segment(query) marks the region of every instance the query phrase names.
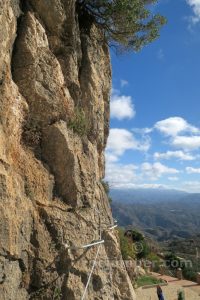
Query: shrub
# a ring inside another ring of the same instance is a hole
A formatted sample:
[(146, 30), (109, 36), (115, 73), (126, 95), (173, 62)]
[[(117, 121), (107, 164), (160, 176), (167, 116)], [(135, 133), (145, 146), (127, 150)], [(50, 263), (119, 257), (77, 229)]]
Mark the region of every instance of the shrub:
[(123, 234), (129, 239), (130, 242), (130, 239), (132, 243), (132, 247), (136, 248), (135, 249), (136, 256), (138, 259), (145, 258), (149, 255), (150, 251), (150, 249), (143, 235), (143, 234), (136, 230), (130, 230), (132, 229), (128, 230)]
[(27, 146), (34, 147), (35, 147), (38, 145), (39, 145), (41, 138), (41, 129), (40, 127), (35, 120), (28, 120), (24, 123), (23, 127), (22, 138), (24, 142)]
[(138, 259), (147, 258), (150, 252), (150, 249), (146, 241), (144, 240), (140, 242), (141, 246), (141, 252), (140, 250), (137, 254), (137, 257)]
[(136, 230), (127, 230), (125, 233), (125, 235), (131, 236), (133, 242), (139, 242), (144, 240), (144, 238), (143, 234)]
[(160, 268), (161, 262), (160, 258), (157, 256), (158, 255), (152, 252), (150, 252), (147, 256), (147, 260), (151, 261), (153, 264), (152, 263), (153, 271), (155, 272), (159, 272)]
[(175, 254), (171, 253), (166, 255), (165, 256), (165, 260), (167, 264), (167, 268), (168, 267), (173, 270), (176, 270), (178, 268), (183, 268), (183, 266), (180, 260)]
[(101, 180), (101, 182), (106, 194), (109, 195), (110, 190), (109, 183), (107, 181)]
[(58, 287), (56, 287), (54, 291), (53, 300), (60, 300), (62, 297), (61, 289)]
[(185, 295), (184, 291), (178, 291), (178, 300), (185, 300)]
[(147, 257), (150, 261), (155, 262), (160, 261), (160, 259), (157, 254), (156, 254), (152, 252), (150, 252)]
[(89, 122), (87, 118), (86, 117), (85, 113), (83, 109), (79, 107), (76, 107), (74, 111), (74, 115), (68, 122), (68, 127), (80, 136), (82, 136), (87, 135), (90, 129)]
[(126, 260), (130, 257), (134, 259), (136, 256), (135, 251), (133, 245), (134, 244), (129, 242), (131, 241), (124, 235), (124, 230), (121, 228), (118, 229), (120, 241), (120, 246), (123, 259)]
[(110, 187), (108, 182), (103, 180), (101, 180), (101, 183), (103, 187), (108, 198), (110, 205), (112, 203), (112, 199), (109, 195), (110, 191)]
[(197, 272), (192, 268), (186, 267), (184, 268), (183, 269), (183, 275), (185, 279), (193, 281), (196, 281)]

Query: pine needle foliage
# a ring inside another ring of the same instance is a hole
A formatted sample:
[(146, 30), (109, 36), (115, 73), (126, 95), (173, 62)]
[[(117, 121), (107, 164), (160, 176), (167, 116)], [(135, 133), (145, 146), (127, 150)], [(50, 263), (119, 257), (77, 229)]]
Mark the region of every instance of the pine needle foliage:
[(109, 44), (115, 46), (120, 51), (129, 51), (127, 50), (139, 51), (143, 47), (157, 38), (161, 28), (166, 22), (165, 18), (159, 14), (153, 14), (152, 6), (156, 4), (157, 0), (77, 0), (78, 13), (83, 15), (87, 18), (86, 14), (93, 19), (96, 24), (104, 30), (105, 37)]

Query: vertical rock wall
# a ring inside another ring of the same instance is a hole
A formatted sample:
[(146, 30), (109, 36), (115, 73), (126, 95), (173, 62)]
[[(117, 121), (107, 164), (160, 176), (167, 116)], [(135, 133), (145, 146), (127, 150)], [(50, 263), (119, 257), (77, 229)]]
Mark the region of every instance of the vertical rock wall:
[(111, 74), (108, 48), (99, 29), (86, 18), (78, 17), (75, 0), (5, 0), (0, 2), (0, 187), (0, 300), (46, 299), (57, 299), (76, 300), (81, 299), (94, 258), (98, 248), (66, 250), (64, 244), (72, 246), (86, 244), (99, 239), (99, 220), (101, 220), (102, 236), (106, 242), (99, 249), (98, 261), (87, 292), (86, 300), (135, 299), (133, 288), (122, 261), (116, 233), (106, 230), (113, 222), (108, 200), (101, 182), (104, 175), (104, 151), (109, 129), (109, 97)]

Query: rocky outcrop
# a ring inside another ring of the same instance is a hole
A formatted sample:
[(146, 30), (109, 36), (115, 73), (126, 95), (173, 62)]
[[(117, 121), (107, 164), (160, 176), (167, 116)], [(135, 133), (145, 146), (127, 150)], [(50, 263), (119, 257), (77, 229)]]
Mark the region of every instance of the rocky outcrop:
[[(119, 250), (118, 238), (115, 232), (107, 230), (113, 223), (110, 206), (101, 181), (104, 176), (104, 152), (109, 129), (109, 98), (111, 74), (109, 56), (109, 52), (102, 33), (91, 20), (78, 14), (75, 0), (20, 0), (5, 0), (0, 2), (0, 47), (1, 51), (0, 62), (0, 295), (2, 300), (48, 299), (59, 299), (76, 300), (81, 299), (94, 258), (99, 246), (99, 256), (86, 296), (87, 300), (101, 299), (105, 300), (116, 299), (129, 300), (136, 298)], [(71, 246), (87, 244), (99, 239), (100, 229), (105, 244), (87, 249), (66, 249), (65, 244)]]

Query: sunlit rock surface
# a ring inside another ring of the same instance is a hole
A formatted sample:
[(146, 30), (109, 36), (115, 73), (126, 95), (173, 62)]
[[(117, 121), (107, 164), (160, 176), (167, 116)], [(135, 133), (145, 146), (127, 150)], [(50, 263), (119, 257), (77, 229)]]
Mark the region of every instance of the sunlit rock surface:
[[(101, 299), (106, 300), (117, 299), (128, 300), (135, 299), (135, 294), (121, 257), (117, 235), (113, 232), (106, 231), (113, 221), (108, 200), (101, 182), (104, 175), (104, 152), (109, 130), (109, 98), (111, 77), (109, 52), (101, 31), (92, 24), (80, 20), (76, 12), (75, 0), (64, 1), (60, 0), (2, 0), (0, 4), (0, 186), (0, 300), (51, 299), (57, 295), (60, 299), (73, 300), (81, 299), (97, 249), (97, 246), (87, 250), (66, 250), (64, 244), (79, 246), (99, 239), (99, 215), (101, 220), (102, 235), (106, 243), (101, 245), (97, 265), (87, 292), (87, 300)], [(89, 124), (85, 133), (82, 137), (68, 125), (78, 108), (83, 112)]]

